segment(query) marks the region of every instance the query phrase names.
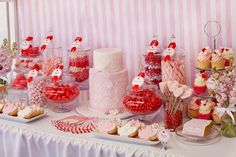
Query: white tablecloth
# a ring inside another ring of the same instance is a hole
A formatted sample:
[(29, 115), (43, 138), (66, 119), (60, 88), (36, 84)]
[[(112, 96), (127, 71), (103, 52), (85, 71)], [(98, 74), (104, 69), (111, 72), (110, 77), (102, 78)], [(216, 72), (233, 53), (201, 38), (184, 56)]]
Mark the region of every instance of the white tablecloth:
[(206, 146), (193, 146), (180, 143), (176, 140), (174, 134), (167, 151), (161, 150), (161, 145), (153, 146), (148, 146), (125, 143), (114, 141), (110, 141), (96, 138), (91, 134), (76, 135), (59, 131), (51, 125), (51, 120), (55, 119), (59, 119), (69, 115), (74, 115), (77, 113), (73, 112), (65, 114), (54, 113), (49, 111), (48, 116), (37, 121), (27, 124), (21, 123), (0, 119), (0, 157), (203, 157), (207, 156), (220, 157), (236, 157), (236, 138), (223, 138), (218, 142), (214, 144)]

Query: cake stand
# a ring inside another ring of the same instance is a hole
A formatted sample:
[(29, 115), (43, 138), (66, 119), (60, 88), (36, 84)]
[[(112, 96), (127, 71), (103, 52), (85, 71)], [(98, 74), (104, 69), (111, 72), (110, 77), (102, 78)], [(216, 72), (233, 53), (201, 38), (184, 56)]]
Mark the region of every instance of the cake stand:
[(75, 112), (86, 117), (96, 117), (102, 119), (110, 119), (112, 118), (125, 119), (133, 117), (134, 115), (126, 111), (120, 113), (114, 114), (107, 114), (100, 112), (98, 112), (90, 108), (89, 105), (90, 104), (89, 100), (85, 101), (81, 102), (83, 103), (79, 103), (79, 105), (75, 108)]

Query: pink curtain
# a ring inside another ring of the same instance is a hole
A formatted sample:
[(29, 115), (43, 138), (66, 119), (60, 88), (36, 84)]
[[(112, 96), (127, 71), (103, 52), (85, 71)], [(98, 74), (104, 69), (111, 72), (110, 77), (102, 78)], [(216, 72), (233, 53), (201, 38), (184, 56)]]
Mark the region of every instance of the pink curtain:
[(104, 47), (121, 47), (125, 54), (126, 65), (130, 73), (130, 78), (133, 78), (137, 73), (142, 61), (141, 56), (153, 34), (156, 34), (162, 47), (167, 47), (169, 37), (173, 34), (176, 36), (177, 43), (179, 47), (185, 49), (188, 80), (189, 84), (194, 78), (194, 61), (198, 53), (203, 46), (212, 46), (212, 41), (204, 33), (203, 26), (209, 20), (216, 20), (220, 22), (222, 27), (222, 31), (218, 39), (218, 45), (236, 48), (236, 13), (234, 7), (236, 4), (236, 0), (18, 0), (19, 19), (20, 29), (20, 39), (24, 38), (28, 34), (32, 34), (41, 41), (43, 39), (50, 28), (54, 31), (55, 35), (59, 38), (63, 45), (64, 55), (66, 55), (66, 49), (72, 41), (75, 35), (80, 34), (84, 37), (85, 42), (93, 49)]

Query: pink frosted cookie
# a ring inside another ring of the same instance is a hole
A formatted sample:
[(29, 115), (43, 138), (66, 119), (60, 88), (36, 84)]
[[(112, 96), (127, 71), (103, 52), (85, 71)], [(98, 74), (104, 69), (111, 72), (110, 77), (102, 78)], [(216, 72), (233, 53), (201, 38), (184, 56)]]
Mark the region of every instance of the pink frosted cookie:
[(109, 119), (111, 120), (104, 120), (100, 121), (97, 125), (97, 128), (100, 133), (111, 134), (116, 134), (117, 132), (118, 127), (121, 126), (121, 121), (119, 120), (113, 119)]
[(138, 121), (134, 120), (132, 120), (130, 121), (121, 127), (118, 127), (118, 133), (120, 136), (135, 137), (138, 135), (138, 130), (146, 126), (145, 125), (145, 124), (142, 123), (137, 120)]
[(12, 116), (17, 116), (18, 111), (18, 107), (11, 103), (6, 103), (8, 104), (5, 104), (3, 109), (2, 110), (3, 114), (6, 114)]
[(7, 101), (6, 99), (1, 99), (0, 102), (0, 113), (2, 113), (2, 111)]
[(154, 125), (149, 125), (144, 128), (140, 129), (138, 132), (138, 137), (141, 139), (148, 140), (152, 141), (157, 140), (157, 134), (159, 127), (159, 125), (157, 124), (152, 124)]

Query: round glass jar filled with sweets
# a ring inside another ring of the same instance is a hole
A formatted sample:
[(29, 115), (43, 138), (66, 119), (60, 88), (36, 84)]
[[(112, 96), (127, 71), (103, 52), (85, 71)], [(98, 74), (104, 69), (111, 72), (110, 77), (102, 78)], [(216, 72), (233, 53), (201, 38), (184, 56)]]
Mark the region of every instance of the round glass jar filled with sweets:
[(185, 60), (184, 51), (180, 49), (177, 48), (174, 36), (172, 36), (170, 40), (170, 42), (168, 46), (163, 52), (163, 58), (161, 62), (162, 76), (162, 81), (176, 81), (182, 84), (184, 84), (186, 83), (185, 66)]
[(20, 48), (20, 56), (23, 57), (32, 58), (39, 57), (40, 55), (40, 51), (39, 44), (32, 35), (27, 36), (21, 43)]
[(44, 75), (42, 74), (40, 70), (41, 70), (40, 66), (36, 64), (33, 68), (28, 74), (27, 76), (28, 94), (28, 101), (30, 105), (40, 106), (39, 107), (45, 106), (46, 102), (45, 95), (44, 97), (43, 91), (46, 85), (46, 79)]
[(142, 72), (138, 74), (138, 76), (133, 79), (132, 84), (132, 88), (123, 99), (123, 104), (127, 111), (128, 111), (134, 114), (143, 115), (150, 114), (155, 112), (160, 109), (161, 105), (162, 105), (162, 101), (160, 96), (157, 92), (157, 87), (152, 85), (146, 85), (144, 79), (144, 72)]
[(69, 50), (68, 49), (69, 55), (69, 73), (74, 77), (77, 82), (82, 82), (88, 79), (89, 75), (89, 49), (83, 47), (82, 44), (82, 37), (76, 37), (73, 42)]
[(50, 106), (48, 107), (51, 108), (53, 111), (58, 112), (68, 112), (72, 110), (74, 105), (73, 103), (79, 95), (80, 93), (78, 86), (78, 85), (70, 75), (66, 74), (62, 74), (63, 67), (64, 66), (60, 65), (53, 71), (51, 76), (50, 79), (48, 79), (45, 87), (43, 91), (45, 97)]
[(162, 55), (161, 57), (162, 51), (160, 48), (158, 48), (159, 43), (156, 37), (157, 36), (153, 36), (153, 38), (148, 47), (145, 54), (143, 56), (143, 63), (145, 71), (146, 78), (148, 82), (158, 85), (161, 81), (162, 77), (161, 76), (161, 61)]

